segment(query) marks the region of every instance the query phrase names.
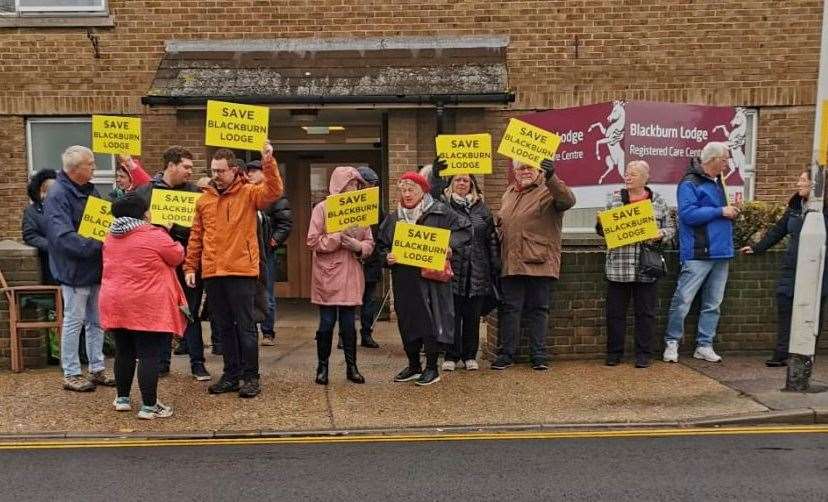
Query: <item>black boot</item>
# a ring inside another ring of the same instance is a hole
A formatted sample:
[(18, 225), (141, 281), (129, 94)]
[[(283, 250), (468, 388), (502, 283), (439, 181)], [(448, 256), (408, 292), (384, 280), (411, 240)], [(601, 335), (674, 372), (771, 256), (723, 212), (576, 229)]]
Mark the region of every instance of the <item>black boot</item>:
[(356, 334), (355, 330), (350, 332), (340, 332), (340, 338), (343, 344), (343, 351), (346, 364), (346, 376), (349, 381), (360, 384), (365, 383), (365, 379), (359, 372), (356, 362)]
[(373, 338), (371, 332), (361, 332), (361, 346), (368, 348), (379, 348), (378, 344)]
[(324, 385), (328, 385), (328, 363), (331, 350), (332, 338), (332, 331), (323, 332), (319, 331), (316, 333), (317, 349), (318, 363), (315, 381), (317, 384)]

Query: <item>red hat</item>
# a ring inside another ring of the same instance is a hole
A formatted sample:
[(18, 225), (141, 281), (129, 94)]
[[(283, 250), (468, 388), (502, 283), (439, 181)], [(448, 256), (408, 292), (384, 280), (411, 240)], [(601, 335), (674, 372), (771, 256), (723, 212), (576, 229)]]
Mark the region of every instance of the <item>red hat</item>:
[(428, 181), (425, 177), (414, 171), (407, 171), (400, 177), (400, 181), (404, 180), (408, 180), (413, 182), (420, 186), (424, 193), (428, 193), (431, 191), (431, 187)]

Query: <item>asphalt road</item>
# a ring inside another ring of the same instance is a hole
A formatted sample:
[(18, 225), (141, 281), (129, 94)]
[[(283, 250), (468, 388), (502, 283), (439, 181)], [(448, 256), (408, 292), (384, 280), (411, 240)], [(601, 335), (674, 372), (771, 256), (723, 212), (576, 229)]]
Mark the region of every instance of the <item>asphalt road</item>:
[(291, 444), (16, 450), (0, 450), (0, 500), (120, 501), (125, 500), (358, 500), (362, 501), (443, 500), (637, 500), (828, 500), (828, 433), (713, 436), (556, 439), (326, 444)]

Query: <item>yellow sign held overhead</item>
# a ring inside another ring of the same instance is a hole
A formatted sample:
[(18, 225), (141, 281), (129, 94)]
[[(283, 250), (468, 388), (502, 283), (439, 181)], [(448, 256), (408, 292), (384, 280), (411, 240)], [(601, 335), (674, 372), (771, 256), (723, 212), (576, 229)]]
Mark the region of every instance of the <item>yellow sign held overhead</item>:
[(194, 219), (197, 200), (201, 197), (202, 193), (171, 190), (153, 189), (152, 193), (150, 209), (151, 217), (151, 223), (163, 225), (174, 224), (186, 227), (191, 227)]
[(450, 230), (407, 223), (398, 221), (396, 225), (393, 240), (392, 252), (396, 258), (397, 263), (422, 268), (426, 268), (440, 271), (444, 269), (446, 257), (449, 249)]
[(238, 104), (218, 101), (208, 100), (205, 134), (205, 145), (237, 149), (259, 151), (268, 136), (269, 114), (269, 107)]
[(326, 232), (331, 233), (340, 231), (349, 227), (368, 227), (379, 222), (379, 187), (373, 187), (365, 189), (337, 194), (327, 197), (325, 206), (326, 222)]
[(600, 219), (608, 249), (612, 249), (623, 246), (656, 238), (660, 234), (655, 218), (652, 202), (648, 199), (634, 203), (625, 205), (598, 213)]
[(483, 134), (449, 135), (440, 135), (436, 137), (436, 152), (446, 160), (448, 166), (441, 174), (447, 176), (459, 174), (492, 174), (492, 155), (491, 134)]
[(103, 199), (90, 196), (87, 201), (78, 230), (78, 235), (95, 240), (104, 241), (114, 218), (111, 213), (111, 203)]
[(141, 118), (101, 115), (92, 115), (92, 150), (97, 153), (123, 154), (141, 156)]
[(560, 136), (527, 123), (513, 118), (508, 125), (498, 149), (498, 153), (505, 156), (539, 169), (543, 159), (553, 159), (561, 141)]

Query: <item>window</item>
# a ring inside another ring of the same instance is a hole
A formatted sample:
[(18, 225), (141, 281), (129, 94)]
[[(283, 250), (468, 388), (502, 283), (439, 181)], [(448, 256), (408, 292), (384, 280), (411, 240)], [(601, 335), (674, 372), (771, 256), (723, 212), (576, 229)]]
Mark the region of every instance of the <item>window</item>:
[[(740, 149), (744, 156), (738, 160), (742, 163), (738, 170), (744, 181), (744, 190), (741, 196), (745, 202), (753, 200), (755, 189), (756, 140), (758, 116), (758, 109), (752, 108), (739, 109), (744, 112), (745, 124), (744, 145), (738, 137), (734, 138), (737, 144), (732, 146), (733, 150)], [(564, 231), (572, 236), (579, 233), (583, 236), (595, 236), (596, 213), (605, 209), (602, 207), (583, 207), (578, 205), (564, 213)], [(650, 185), (664, 197), (670, 206), (675, 206), (675, 191), (676, 185)], [(585, 187), (584, 191), (592, 191), (599, 187)], [(735, 196), (733, 192), (729, 190), (731, 196)]]
[(93, 14), (106, 13), (107, 9), (106, 0), (0, 0), (0, 13), (37, 14), (47, 14), (58, 13), (62, 14), (73, 13), (86, 13)]
[[(27, 145), (28, 171), (30, 176), (41, 169), (48, 168), (58, 170), (62, 168), (61, 155), (66, 148), (73, 145), (91, 146), (91, 117), (67, 117), (63, 118), (30, 118), (27, 122)], [(104, 197), (111, 191), (115, 173), (114, 169), (115, 165), (114, 156), (107, 154), (95, 154), (96, 163), (95, 176), (92, 181)]]

